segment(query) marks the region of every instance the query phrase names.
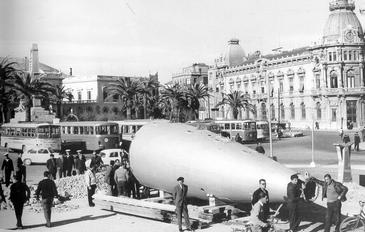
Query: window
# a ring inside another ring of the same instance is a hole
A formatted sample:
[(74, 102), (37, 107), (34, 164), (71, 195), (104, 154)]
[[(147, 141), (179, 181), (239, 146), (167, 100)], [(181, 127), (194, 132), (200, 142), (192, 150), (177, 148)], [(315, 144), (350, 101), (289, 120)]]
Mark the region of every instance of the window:
[(299, 92), (302, 93), (304, 92), (304, 77), (302, 76), (298, 78), (300, 79), (299, 87)]
[(322, 112), (320, 103), (317, 103), (316, 105), (317, 119), (317, 120), (321, 120), (321, 118)]
[(73, 134), (76, 134), (76, 136), (79, 132), (79, 127), (75, 126), (73, 128)]
[(295, 108), (293, 103), (291, 103), (290, 106), (291, 119), (295, 119)]
[(302, 120), (305, 120), (306, 118), (306, 111), (305, 104), (303, 103), (301, 103), (301, 112)]
[(87, 92), (87, 100), (91, 100), (91, 91), (89, 89)]
[(82, 98), (82, 94), (80, 90), (78, 93), (78, 100), (80, 101)]
[(330, 87), (333, 88), (338, 88), (337, 81), (337, 74), (334, 70), (332, 73), (331, 71), (330, 78)]
[(336, 61), (337, 60), (336, 53), (337, 52), (333, 52), (333, 61)]
[(350, 69), (347, 73), (346, 78), (347, 84), (347, 88), (354, 88), (355, 86), (355, 79), (354, 72), (351, 70)]
[(103, 90), (103, 101), (106, 102), (107, 100), (108, 94), (106, 90), (108, 88), (104, 87)]
[(261, 93), (265, 93), (265, 87), (261, 87)]
[(187, 84), (190, 85), (191, 81), (189, 77), (186, 81)]
[(331, 120), (332, 122), (336, 122), (337, 120), (337, 110), (336, 109), (332, 109), (332, 115)]
[(241, 130), (242, 128), (242, 124), (240, 123), (236, 123), (236, 128), (237, 130)]
[(280, 110), (281, 118), (284, 119), (285, 119), (285, 109), (283, 104), (281, 102), (280, 106)]
[(231, 129), (234, 130), (235, 130), (235, 123), (231, 123)]
[(316, 87), (315, 85), (316, 89), (320, 89), (320, 75), (321, 74), (317, 73), (315, 75)]
[(237, 84), (237, 90), (240, 90), (241, 86), (241, 83), (239, 81)]
[(283, 80), (281, 80), (283, 79), (279, 80), (279, 92), (282, 93), (283, 91)]
[(329, 52), (328, 55), (329, 55), (328, 60), (331, 61), (332, 61), (332, 52)]
[(289, 92), (292, 93), (294, 89), (294, 85), (293, 80), (295, 78), (291, 77), (289, 79)]
[(352, 60), (352, 53), (353, 52), (349, 51), (349, 60)]
[(261, 111), (262, 119), (265, 120), (267, 119), (266, 110), (266, 105), (267, 104), (263, 103), (261, 105)]
[(275, 117), (275, 108), (273, 104), (272, 103), (270, 107), (271, 113), (271, 119), (274, 119)]
[(344, 51), (344, 57), (343, 57), (346, 62), (347, 59), (347, 51)]
[(224, 125), (224, 129), (227, 130), (231, 129), (230, 128), (230, 124), (229, 123), (225, 123)]

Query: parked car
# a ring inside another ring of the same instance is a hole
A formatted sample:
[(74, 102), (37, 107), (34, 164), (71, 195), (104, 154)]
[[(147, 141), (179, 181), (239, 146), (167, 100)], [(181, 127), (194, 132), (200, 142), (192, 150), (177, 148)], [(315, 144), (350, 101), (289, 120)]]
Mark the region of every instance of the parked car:
[(51, 148), (41, 148), (37, 147), (39, 148), (33, 148), (29, 149), (25, 152), (23, 154), (22, 158), (25, 165), (30, 165), (33, 163), (40, 163), (45, 164), (50, 157), (51, 152), (54, 156), (55, 158), (59, 158), (60, 154), (57, 152), (53, 152), (55, 151)]
[[(99, 154), (104, 164), (105, 165), (109, 165), (111, 160), (118, 160), (121, 162), (123, 157), (129, 158), (128, 157), (128, 155), (126, 151), (121, 149), (103, 149), (105, 150), (101, 150)], [(86, 167), (89, 167), (91, 162), (91, 159), (88, 159), (85, 164), (86, 164)]]

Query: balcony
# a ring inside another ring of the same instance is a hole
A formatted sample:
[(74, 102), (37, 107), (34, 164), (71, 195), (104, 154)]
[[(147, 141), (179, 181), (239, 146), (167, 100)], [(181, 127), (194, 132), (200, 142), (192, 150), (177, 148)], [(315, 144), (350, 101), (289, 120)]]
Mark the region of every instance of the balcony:
[(96, 103), (96, 100), (75, 100), (73, 101), (63, 101), (62, 104), (83, 104), (92, 103)]
[(314, 95), (334, 96), (339, 95), (354, 95), (365, 94), (365, 87), (356, 87), (354, 88), (331, 88), (313, 89), (311, 90), (311, 94)]

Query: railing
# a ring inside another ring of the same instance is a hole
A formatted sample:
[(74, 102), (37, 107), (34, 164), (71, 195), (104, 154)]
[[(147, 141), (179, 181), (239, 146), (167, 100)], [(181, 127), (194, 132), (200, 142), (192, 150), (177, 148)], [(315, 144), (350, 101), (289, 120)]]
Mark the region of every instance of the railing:
[(311, 91), (312, 95), (355, 95), (360, 94), (365, 92), (365, 87), (357, 87), (353, 88), (330, 88), (316, 89), (312, 89)]
[(73, 101), (64, 101), (61, 103), (66, 104), (80, 104), (91, 103), (95, 103), (98, 101), (94, 100), (75, 100)]

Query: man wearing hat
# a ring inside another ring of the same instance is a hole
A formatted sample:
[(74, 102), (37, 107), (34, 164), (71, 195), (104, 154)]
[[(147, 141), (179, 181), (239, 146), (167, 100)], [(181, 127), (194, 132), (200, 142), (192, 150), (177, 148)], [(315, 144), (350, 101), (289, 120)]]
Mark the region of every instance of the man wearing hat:
[(50, 155), (50, 159), (47, 160), (46, 164), (47, 168), (50, 173), (53, 180), (57, 179), (56, 178), (57, 170), (57, 162), (55, 158), (54, 159), (54, 154), (51, 153)]
[(14, 168), (12, 160), (9, 158), (9, 154), (7, 153), (4, 154), (5, 158), (3, 161), (2, 168), (0, 169), (4, 172), (5, 178), (5, 184), (7, 188), (10, 184), (10, 180), (12, 173), (13, 171), (14, 173)]
[(66, 151), (65, 149), (66, 155), (63, 160), (63, 172), (64, 176), (71, 176), (73, 167), (74, 167), (74, 160), (72, 156), (70, 154), (70, 149), (67, 149)]
[(86, 170), (86, 166), (85, 164), (86, 160), (85, 156), (81, 153), (81, 150), (76, 150), (77, 154), (75, 158), (75, 167), (78, 174), (84, 174), (84, 173)]
[(183, 231), (182, 228), (182, 215), (184, 214), (185, 223), (188, 231), (192, 230), (191, 229), (188, 212), (187, 206), (187, 202), (186, 198), (188, 190), (188, 186), (184, 184), (184, 177), (180, 177), (177, 179), (178, 183), (174, 188), (173, 194), (173, 198), (175, 203), (178, 222), (179, 231)]

